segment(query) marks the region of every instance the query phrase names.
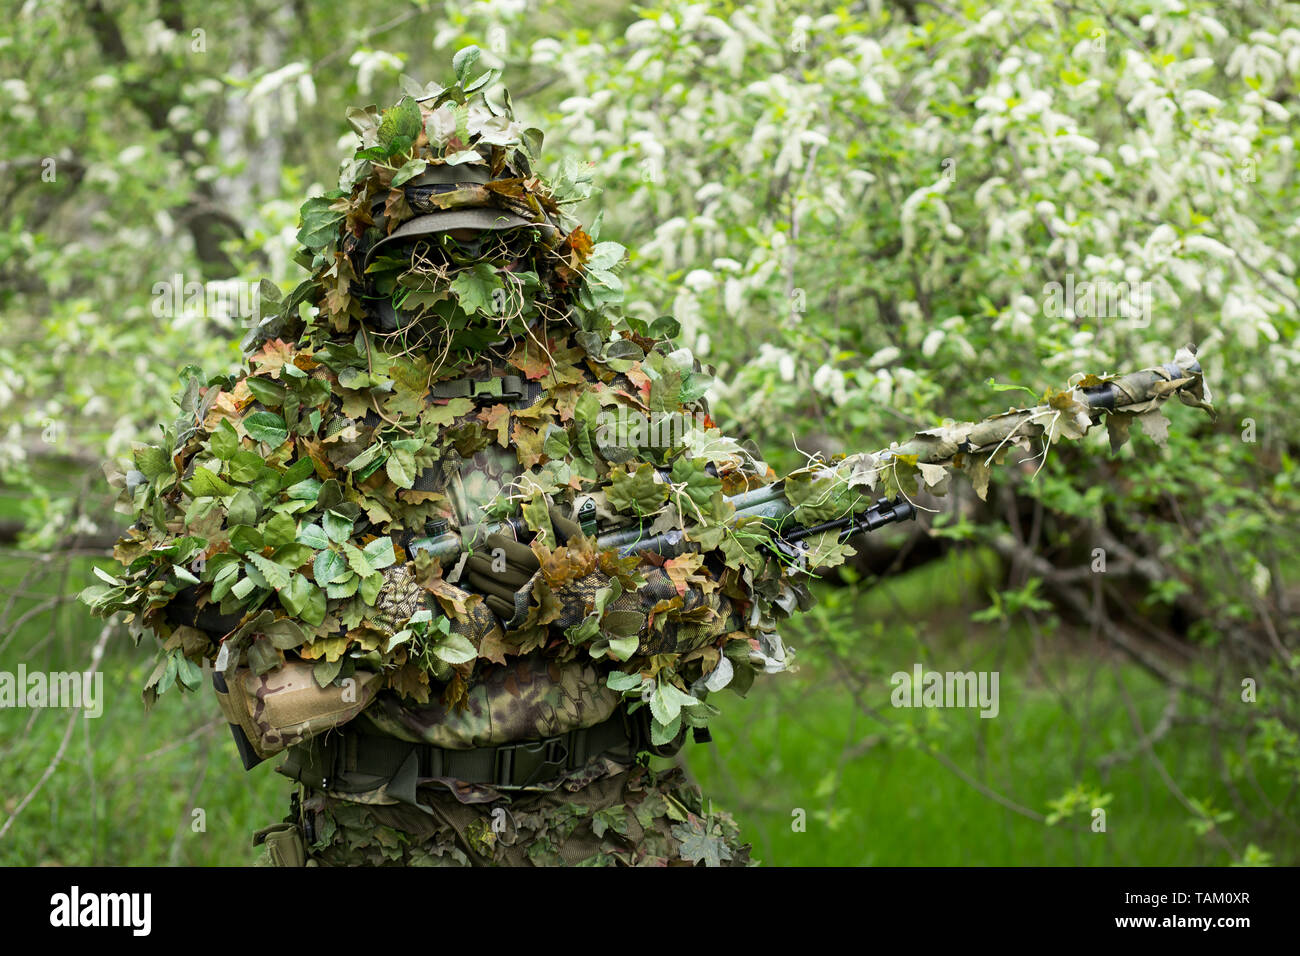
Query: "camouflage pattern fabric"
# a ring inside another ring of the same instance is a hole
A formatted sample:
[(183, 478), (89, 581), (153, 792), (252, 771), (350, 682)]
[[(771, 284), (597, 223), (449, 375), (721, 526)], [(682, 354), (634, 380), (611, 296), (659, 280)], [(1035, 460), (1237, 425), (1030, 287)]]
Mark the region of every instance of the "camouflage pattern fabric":
[(630, 770), (589, 780), (577, 774), (552, 792), (529, 792), (484, 803), (465, 803), (443, 789), (422, 786), (419, 798), (434, 810), (432, 815), (404, 805), (376, 806), (341, 800), (304, 787), (299, 798), (303, 819), (286, 818), (287, 822), (308, 823), (317, 840), (306, 846), (307, 866), (750, 866), (750, 846), (741, 842), (737, 825), (727, 813), (712, 811), (678, 768), (659, 772), (636, 766)]
[(370, 621), (372, 625), (390, 634), (395, 633), (418, 610), (426, 605), (424, 589), (419, 585), (409, 566), (404, 564), (391, 567), (382, 572), (384, 582), (380, 589)]
[(256, 753), (265, 758), (352, 720), (370, 703), (378, 687), (378, 675), (359, 672), (354, 684), (345, 695), (333, 687), (321, 688), (314, 679), (311, 666), (296, 661), (259, 676), (249, 668), (238, 668), (227, 675), (226, 691), (217, 693), (218, 703), (228, 723), (240, 727)]
[(576, 729), (592, 726), (612, 716), (622, 696), (606, 687), (603, 676), (592, 664), (576, 661), (563, 664), (534, 655), (515, 659), (495, 668), (471, 685), (463, 702), (450, 707), (435, 699), (424, 705), (412, 705), (391, 694), (382, 694), (360, 718), (359, 723), (387, 736), (452, 749), (465, 749), (556, 736)]
[(482, 524), (486, 519), (484, 509), (499, 498), (515, 478), (518, 467), (517, 458), (513, 451), (494, 445), (478, 451), (458, 468), (454, 468), (447, 492), (460, 527)]

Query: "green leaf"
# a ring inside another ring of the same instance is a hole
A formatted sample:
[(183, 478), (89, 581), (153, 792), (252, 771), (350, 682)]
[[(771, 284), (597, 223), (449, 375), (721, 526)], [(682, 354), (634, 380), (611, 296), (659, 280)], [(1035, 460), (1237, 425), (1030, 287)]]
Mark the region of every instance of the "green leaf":
[(320, 660), (313, 669), (313, 676), (317, 684), (322, 688), (330, 685), (337, 676), (343, 665), (345, 659), (341, 656), (334, 661)]
[[(315, 625), (319, 625), (323, 621), (324, 611), (324, 594), (302, 574), (294, 574), (287, 585), (278, 591), (279, 602), (290, 615), (301, 618)], [(315, 617), (315, 610), (321, 611), (319, 620), (312, 620), (308, 617)]]
[[(239, 564), (227, 564), (217, 570), (213, 576), (211, 598), (216, 601), (220, 601), (230, 592), (238, 577)], [(211, 567), (211, 561), (208, 566)]]
[(286, 567), (297, 568), (312, 560), (313, 556), (313, 551), (309, 546), (295, 542), (291, 542), (282, 546), (276, 550), (272, 556), (272, 560)]
[(621, 637), (638, 636), (646, 623), (646, 616), (643, 612), (628, 610), (612, 610), (605, 614), (601, 621), (601, 629), (608, 637)]
[(555, 460), (564, 460), (569, 453), (570, 445), (568, 434), (564, 429), (552, 423), (548, 428), (543, 446), (543, 453), (549, 458)]
[[(617, 242), (608, 241), (595, 244), (586, 263), (586, 268), (590, 271), (596, 271), (607, 272), (615, 268), (626, 257), (626, 248)], [(667, 328), (659, 325), (665, 317), (661, 317), (652, 324), (651, 329), (656, 327)]]
[(329, 548), (329, 539), (319, 524), (306, 524), (300, 529), (295, 540), (310, 547), (314, 550), (320, 551)]
[(680, 731), (681, 720), (680, 715), (666, 725), (656, 719), (651, 721), (651, 743), (655, 746), (663, 746), (672, 742)]
[(251, 450), (240, 450), (232, 457), (229, 468), (230, 479), (236, 482), (246, 484), (256, 481), (267, 469), (265, 462), (260, 454)]
[(176, 677), (184, 687), (190, 690), (197, 690), (202, 682), (202, 670), (197, 664), (182, 655), (178, 655), (174, 658), (177, 662)]
[(261, 533), (257, 529), (244, 525), (231, 528), (230, 539), (231, 546), (238, 552), (242, 554), (261, 551), (264, 546), (264, 541)]
[(359, 548), (347, 543), (343, 543), (343, 552), (352, 571), (364, 579), (370, 577), (374, 572), (374, 568), (368, 561), (364, 553)]
[(397, 562), (392, 539), (386, 535), (375, 539), (365, 545), (363, 551), (370, 566), (377, 570), (381, 570), (390, 566)]
[(681, 858), (693, 863), (703, 862), (708, 867), (720, 867), (723, 861), (732, 859), (732, 851), (721, 836), (710, 834), (704, 825), (697, 823), (682, 823), (673, 827), (671, 831), (680, 843), (678, 851)]
[(293, 500), (313, 502), (317, 500), (322, 483), (318, 479), (311, 477), (289, 486), (285, 491), (288, 497)]
[(423, 127), (423, 120), (419, 105), (411, 96), (406, 95), (396, 105), (384, 111), (377, 133), (378, 144), (389, 156), (408, 149), (420, 135)]
[(700, 701), (670, 683), (660, 683), (650, 701), (651, 711), (657, 721), (666, 725), (678, 718), (682, 707), (698, 705)]
[(328, 585), (326, 589), (329, 597), (335, 599), (348, 598), (355, 594), (361, 582), (361, 578), (352, 572), (348, 572), (340, 581)]
[(408, 489), (414, 486), (417, 468), (414, 456), (411, 452), (400, 449), (395, 449), (388, 457), (386, 464), (388, 478), (400, 488)]
[(686, 483), (686, 495), (703, 510), (708, 510), (714, 493), (720, 490), (722, 486), (721, 480), (707, 473), (708, 462), (702, 459), (689, 459), (683, 455), (674, 461), (671, 474), (673, 483)]
[(265, 377), (258, 376), (249, 376), (244, 380), (250, 392), (257, 401), (269, 407), (278, 407), (283, 404), (287, 393), (286, 387)]
[(342, 544), (348, 540), (352, 533), (354, 519), (345, 516), (333, 511), (327, 511), (322, 519), (325, 532), (331, 541)]
[(261, 675), (277, 668), (283, 663), (283, 656), (268, 639), (256, 639), (248, 649), (248, 662), (256, 674)]
[(683, 374), (682, 384), (679, 394), (679, 401), (683, 404), (688, 404), (696, 401), (702, 397), (714, 383), (714, 378), (708, 374), (688, 371)]
[(297, 534), (297, 522), (289, 515), (280, 513), (273, 516), (266, 524), (263, 530), (263, 542), (265, 547), (276, 548), (294, 541)]
[(315, 469), (314, 463), (310, 457), (298, 459), (286, 470), (280, 475), (280, 489), (287, 489), (305, 480), (314, 475)]
[[(609, 639), (608, 643), (611, 656), (618, 660), (625, 661), (629, 659), (636, 653), (640, 643), (639, 635), (635, 634), (624, 637)], [(645, 615), (639, 615), (643, 621)]]
[(390, 183), (390, 188), (396, 188), (424, 172), (428, 164), (425, 160), (416, 158), (407, 162), (395, 173)]
[(172, 473), (173, 467), (171, 456), (162, 448), (155, 446), (137, 446), (132, 453), (137, 468), (150, 480)]
[(248, 559), (263, 576), (271, 588), (278, 590), (288, 586), (291, 574), (290, 570), (256, 553), (247, 554)]
[(201, 581), (195, 576), (183, 565), (174, 565), (171, 569), (171, 574), (178, 580), (188, 585), (197, 585)]
[(1024, 391), (1033, 396), (1036, 401), (1039, 397), (1037, 393), (1027, 387), (1010, 384), (998, 383), (991, 377), (984, 383), (996, 391), (1004, 391), (1019, 390)]
[(321, 510), (326, 511), (334, 509), (344, 502), (341, 484), (337, 479), (330, 478), (322, 484), (317, 500), (318, 506)]
[(317, 555), (314, 564), (313, 570), (316, 582), (322, 586), (341, 582), (349, 573), (347, 562), (342, 555), (334, 551), (326, 550)]
[[(296, 622), (288, 618), (280, 618), (262, 627), (262, 633), (272, 644), (276, 648), (282, 650), (298, 648), (307, 640), (307, 632)], [(285, 604), (285, 593), (290, 589), (286, 589), (280, 593), (281, 604)], [(295, 575), (295, 581), (291, 583), (291, 588), (296, 584), (301, 575)], [(298, 615), (298, 610), (290, 610), (291, 614)]]
[(469, 163), (479, 163), (483, 162), (482, 157), (476, 149), (466, 149), (449, 154), (445, 156), (444, 160), (447, 165), (454, 166)]
[(676, 339), (681, 330), (680, 322), (670, 315), (661, 315), (651, 321), (647, 330), (647, 336), (653, 338), (661, 338)]
[(483, 263), (478, 263), (470, 270), (461, 270), (450, 284), (450, 288), (464, 311), (471, 316), (480, 313), (489, 315), (494, 314), (493, 290), (503, 287), (501, 281), (493, 268)]
[(190, 479), (182, 484), (192, 498), (209, 497), (222, 497), (235, 494), (236, 489), (218, 476), (205, 468), (199, 467), (194, 472)]
[(103, 581), (112, 586), (119, 586), (123, 584), (122, 580), (116, 578), (97, 566), (92, 566), (93, 573)]
[(250, 577), (244, 577), (239, 580), (230, 587), (230, 594), (242, 601), (256, 588), (256, 584)]
[(164, 672), (158, 683), (157, 688), (158, 694), (163, 694), (172, 686), (176, 678), (178, 666), (176, 653), (172, 653), (168, 657)]
[(565, 636), (571, 644), (576, 646), (591, 640), (600, 633), (599, 620), (596, 614), (591, 614), (578, 623), (569, 627), (565, 631)]
[(667, 702), (662, 693), (663, 688), (661, 684), (650, 698), (649, 703), (655, 724), (667, 725), (679, 716), (680, 708)]
[(217, 428), (212, 434), (209, 443), (209, 447), (213, 455), (220, 460), (229, 462), (240, 449), (240, 440), (237, 432), (229, 420), (223, 418)]
[(584, 390), (574, 406), (574, 417), (584, 430), (597, 428), (601, 407), (600, 402), (595, 392), (591, 390)]
[(469, 72), (478, 61), (482, 54), (481, 49), (474, 45), (468, 45), (460, 49), (452, 58), (452, 68), (457, 80), (463, 84)]
[(367, 605), (373, 606), (383, 585), (383, 575), (377, 571), (362, 578), (359, 590), (360, 595)]
[(455, 665), (473, 660), (477, 655), (477, 651), (472, 643), (462, 635), (452, 634), (443, 638), (433, 649), (433, 655), (449, 664)]
[(657, 510), (668, 496), (668, 485), (656, 481), (656, 470), (650, 462), (643, 462), (631, 473), (619, 469), (612, 472), (610, 485), (606, 492), (609, 505), (618, 511), (636, 514), (648, 514)]
[(389, 449), (385, 445), (376, 443), (372, 445), (349, 461), (345, 466), (349, 471), (359, 471), (384, 460), (389, 453)]
[(249, 435), (256, 440), (263, 442), (276, 449), (288, 439), (288, 431), (284, 418), (272, 412), (262, 411), (253, 413), (244, 419), (244, 426)]
[(612, 671), (608, 676), (607, 685), (610, 689), (621, 692), (640, 688), (645, 681), (640, 673), (629, 674), (619, 671)]
[(330, 208), (335, 201), (326, 197), (314, 197), (306, 201), (300, 209), (301, 225), (296, 238), (299, 243), (311, 250), (321, 250), (337, 239), (338, 231), (337, 223), (344, 218), (344, 213)]

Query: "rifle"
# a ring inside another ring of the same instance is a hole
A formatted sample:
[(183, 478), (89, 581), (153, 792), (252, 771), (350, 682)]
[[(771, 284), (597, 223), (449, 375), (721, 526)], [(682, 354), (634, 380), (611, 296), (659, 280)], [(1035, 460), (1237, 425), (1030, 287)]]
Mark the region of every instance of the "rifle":
[[(1105, 416), (1139, 415), (1154, 411), (1174, 393), (1185, 403), (1213, 411), (1194, 347), (1189, 345), (1164, 365), (1110, 378), (1088, 377), (1069, 390), (1050, 395), (1047, 403), (1026, 409), (1014, 409), (985, 419), (919, 432), (909, 441), (869, 455), (853, 455), (838, 465), (869, 463), (880, 471), (893, 463), (951, 465), (959, 455), (971, 459), (987, 454), (990, 459), (1007, 445), (1050, 432), (1049, 437), (1077, 437)], [(798, 560), (801, 541), (836, 530), (840, 543), (856, 533), (915, 518), (916, 508), (906, 494), (879, 498), (864, 510), (854, 510), (822, 523), (802, 524), (792, 519), (798, 509), (786, 496), (786, 478), (725, 499), (734, 509), (731, 526), (758, 521), (774, 535), (771, 546), (789, 558)], [(620, 556), (649, 553), (669, 558), (693, 549), (689, 529), (676, 529), (651, 535), (642, 524), (598, 534), (596, 544), (599, 550), (616, 550)], [(454, 561), (463, 550), (495, 532), (518, 538), (530, 533), (518, 518), (495, 525), (466, 527), (463, 534), (451, 531), (411, 539), (409, 549), (427, 551), (444, 564)], [(1057, 427), (1062, 414), (1076, 416), (1063, 430)], [(830, 463), (819, 462), (817, 467), (832, 469)], [(1046, 428), (1039, 422), (1049, 420)]]

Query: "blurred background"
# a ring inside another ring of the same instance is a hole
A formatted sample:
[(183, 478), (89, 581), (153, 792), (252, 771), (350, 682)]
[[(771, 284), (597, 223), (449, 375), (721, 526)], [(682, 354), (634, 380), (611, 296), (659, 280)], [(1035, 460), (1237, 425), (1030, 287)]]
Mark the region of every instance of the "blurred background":
[[(284, 816), (290, 784), (267, 765), (243, 772), (211, 693), (168, 694), (146, 715), (139, 696), (153, 653), (75, 603), (125, 523), (99, 468), (171, 419), (178, 369), (192, 363), (213, 374), (237, 366), (244, 323), (236, 291), (265, 277), (287, 292), (303, 277), (292, 261), (299, 203), (334, 186), (339, 161), (354, 150), (345, 107), (395, 102), (406, 74), (422, 83), (450, 77), (451, 54), (471, 42), (503, 70), (519, 116), (546, 131), (543, 169), (583, 162), (603, 189), (581, 212), (630, 249), (628, 312), (677, 317), (686, 343), (720, 371), (713, 416), (726, 431), (755, 438), (779, 472), (811, 453), (875, 450), (916, 430), (1026, 404), (1077, 372), (1121, 372), (1167, 361), (1187, 341), (1198, 345), (1220, 416), (1170, 404), (1168, 436), (1142, 433), (1115, 455), (1101, 433), (996, 473), (986, 502), (958, 486), (905, 529), (854, 541), (860, 555), (816, 585), (820, 605), (785, 629), (801, 668), (723, 702), (712, 744), (689, 744), (679, 759), (717, 805), (735, 813), (764, 864), (1211, 865), (1300, 863), (1300, 713), (1297, 282), (1300, 6), (1198, 0), (762, 2), (753, 3), (437, 2), (5, 0), (0, 46), (0, 671), (102, 671), (104, 712), (0, 708), (0, 864), (226, 864), (251, 863), (250, 832)], [(999, 672), (1000, 713), (892, 707), (890, 674), (926, 670)], [(158, 284), (192, 282), (208, 294), (159, 309)]]

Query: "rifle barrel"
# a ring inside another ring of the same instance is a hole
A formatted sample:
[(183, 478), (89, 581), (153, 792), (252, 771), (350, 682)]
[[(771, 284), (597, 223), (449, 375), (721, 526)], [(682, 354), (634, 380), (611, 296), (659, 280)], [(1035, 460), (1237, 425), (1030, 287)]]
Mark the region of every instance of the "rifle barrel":
[[(963, 434), (960, 442), (921, 434), (897, 447), (881, 451), (872, 457), (882, 463), (892, 456), (916, 455), (919, 462), (934, 463), (947, 461), (959, 452), (971, 452), (996, 446), (1015, 436), (1021, 427), (1052, 411), (1047, 405), (953, 426)], [(1201, 365), (1193, 358), (1181, 366), (1177, 361), (1120, 376), (1104, 383), (1078, 389), (1083, 401), (1092, 410), (1112, 412), (1151, 400), (1156, 385), (1172, 380), (1202, 376)], [(649, 536), (645, 526), (635, 525), (598, 535), (597, 548), (618, 551), (624, 555), (634, 552), (652, 552), (670, 558), (691, 548), (684, 532), (676, 529)], [(735, 520), (758, 519), (777, 531), (795, 509), (784, 497), (784, 480), (727, 498), (735, 510)], [(883, 499), (871, 509), (810, 528), (794, 529), (784, 537), (792, 541), (837, 528), (847, 534), (914, 517), (915, 511), (907, 501), (891, 503)], [(412, 539), (409, 550), (427, 550), (445, 565), (457, 558), (463, 547), (461, 536), (453, 531), (438, 536)], [(498, 529), (510, 533), (509, 524)]]

